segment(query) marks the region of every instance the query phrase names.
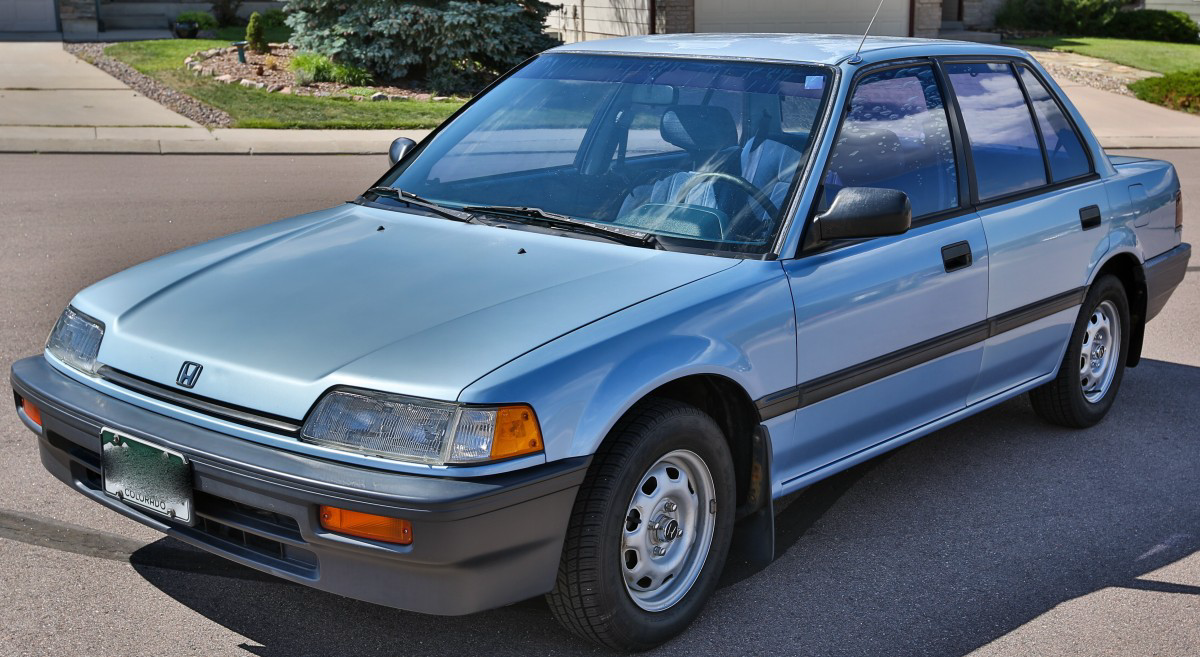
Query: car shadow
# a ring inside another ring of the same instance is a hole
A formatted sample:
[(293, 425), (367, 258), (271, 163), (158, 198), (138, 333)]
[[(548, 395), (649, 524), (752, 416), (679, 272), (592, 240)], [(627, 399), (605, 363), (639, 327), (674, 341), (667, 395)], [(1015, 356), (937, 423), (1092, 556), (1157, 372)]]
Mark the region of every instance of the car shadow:
[[(777, 560), (757, 574), (732, 565), (707, 609), (688, 631), (659, 651), (717, 654), (766, 653), (872, 655), (960, 655), (991, 642), (1066, 601), (1112, 586), (1200, 595), (1200, 587), (1138, 579), (1145, 574), (1200, 551), (1200, 477), (1199, 405), (1200, 368), (1147, 360), (1127, 373), (1119, 401), (1104, 423), (1085, 431), (1063, 430), (1040, 422), (1023, 396), (820, 483), (788, 499), (777, 512)], [(240, 647), (261, 656), (336, 654), (598, 654), (603, 652), (558, 628), (541, 598), (466, 617), (433, 617), (390, 609), (292, 585), (163, 538), (135, 552), (130, 562), (145, 579), (176, 600), (248, 640)]]

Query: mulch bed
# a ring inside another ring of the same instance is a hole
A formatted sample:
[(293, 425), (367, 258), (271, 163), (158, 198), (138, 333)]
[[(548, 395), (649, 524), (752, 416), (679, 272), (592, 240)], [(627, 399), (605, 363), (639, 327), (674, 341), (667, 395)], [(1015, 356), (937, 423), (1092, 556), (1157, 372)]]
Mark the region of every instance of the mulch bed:
[(92, 64), (126, 84), (136, 91), (173, 111), (209, 128), (218, 128), (229, 127), (233, 122), (229, 114), (204, 103), (192, 97), (174, 90), (152, 78), (141, 73), (120, 61), (104, 55), (104, 49), (111, 43), (94, 42), (90, 43), (64, 43), (63, 46), (66, 51)]

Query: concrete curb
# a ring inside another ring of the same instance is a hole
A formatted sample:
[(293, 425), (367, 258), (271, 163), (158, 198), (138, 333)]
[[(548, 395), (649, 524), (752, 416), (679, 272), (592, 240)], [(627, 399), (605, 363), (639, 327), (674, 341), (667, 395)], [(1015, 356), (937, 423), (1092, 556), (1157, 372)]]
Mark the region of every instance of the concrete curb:
[[(0, 153), (68, 153), (204, 155), (328, 155), (332, 154), (371, 155), (386, 153), (392, 140), (398, 137), (407, 137), (419, 141), (429, 133), (425, 130), (335, 131), (216, 130), (208, 136), (197, 138), (192, 134), (175, 137), (155, 136), (144, 138), (133, 137), (134, 128), (54, 128), (62, 135), (38, 135), (20, 136), (0, 130)], [(1102, 147), (1108, 149), (1160, 148), (1200, 148), (1200, 135), (1172, 136), (1099, 136)], [(366, 136), (356, 133), (362, 132), (379, 133)], [(52, 129), (42, 128), (37, 131), (43, 133)], [(280, 135), (262, 135), (263, 131)]]
[(399, 137), (407, 137), (419, 141), (428, 134), (428, 130), (253, 130), (219, 129), (211, 131), (200, 129), (104, 127), (0, 127), (0, 153), (94, 153), (117, 154), (243, 154), (248, 155), (385, 154), (392, 140)]

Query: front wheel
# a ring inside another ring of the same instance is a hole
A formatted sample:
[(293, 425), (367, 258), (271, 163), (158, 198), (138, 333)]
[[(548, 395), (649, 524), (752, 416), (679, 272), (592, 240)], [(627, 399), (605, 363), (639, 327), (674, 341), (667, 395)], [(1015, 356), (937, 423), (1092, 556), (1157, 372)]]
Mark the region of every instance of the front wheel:
[(716, 585), (727, 555), (732, 532), (735, 495), (732, 459), (723, 433), (710, 417), (693, 406), (670, 400), (654, 400), (638, 405), (620, 424), (598, 452), (579, 492), (568, 529), (555, 589), (546, 597), (557, 620), (574, 634), (618, 650), (635, 651), (653, 648), (683, 631), (696, 617)]
[(1054, 380), (1030, 392), (1030, 396), (1034, 409), (1043, 419), (1058, 425), (1076, 428), (1090, 427), (1100, 421), (1111, 408), (1122, 380), (1129, 346), (1130, 318), (1127, 294), (1121, 282), (1113, 276), (1104, 275), (1093, 284), (1083, 304), (1058, 374)]

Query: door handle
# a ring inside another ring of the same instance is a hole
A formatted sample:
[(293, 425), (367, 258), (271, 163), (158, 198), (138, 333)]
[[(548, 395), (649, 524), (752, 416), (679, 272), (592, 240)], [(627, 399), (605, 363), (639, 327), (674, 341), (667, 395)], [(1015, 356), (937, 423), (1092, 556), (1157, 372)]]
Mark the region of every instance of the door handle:
[(1088, 230), (1100, 226), (1101, 222), (1101, 213), (1098, 205), (1092, 205), (1080, 209), (1079, 214), (1080, 220), (1083, 230)]
[(962, 241), (942, 247), (941, 252), (945, 270), (947, 273), (968, 267), (973, 263), (973, 256), (969, 242)]

